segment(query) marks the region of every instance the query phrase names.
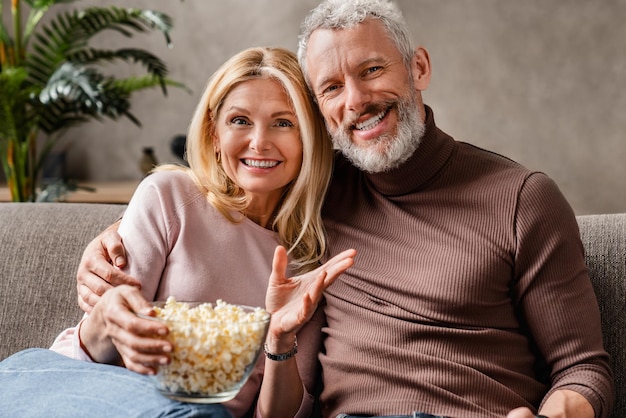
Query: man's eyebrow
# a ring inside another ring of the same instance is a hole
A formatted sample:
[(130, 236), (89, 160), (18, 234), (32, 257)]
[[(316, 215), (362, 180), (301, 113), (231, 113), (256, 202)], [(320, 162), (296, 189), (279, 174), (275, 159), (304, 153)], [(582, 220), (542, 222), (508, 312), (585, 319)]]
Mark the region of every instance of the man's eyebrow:
[[(388, 63), (391, 61), (387, 58), (382, 56), (377, 56), (373, 57), (365, 58), (355, 67), (360, 70), (365, 67), (368, 67), (374, 65), (383, 65)], [(317, 91), (323, 88), (325, 85), (333, 83), (337, 77), (331, 76), (325, 76), (320, 82), (316, 84), (315, 89)]]
[(368, 58), (359, 63), (358, 69), (359, 68), (367, 67), (372, 65), (373, 64), (379, 64), (377, 65), (389, 63), (390, 61), (387, 57), (377, 56), (375, 57)]

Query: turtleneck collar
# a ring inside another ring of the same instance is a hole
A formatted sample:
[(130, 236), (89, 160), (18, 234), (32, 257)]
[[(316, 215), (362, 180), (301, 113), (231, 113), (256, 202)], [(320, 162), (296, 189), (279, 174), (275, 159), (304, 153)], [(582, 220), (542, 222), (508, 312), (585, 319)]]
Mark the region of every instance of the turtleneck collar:
[(412, 156), (403, 164), (397, 168), (383, 173), (364, 173), (367, 183), (380, 193), (387, 196), (398, 196), (417, 191), (424, 185), (429, 183), (450, 158), (455, 146), (455, 141), (449, 136), (437, 128), (434, 118), (434, 113), (430, 107), (425, 106), (426, 114), (424, 135), (418, 147)]

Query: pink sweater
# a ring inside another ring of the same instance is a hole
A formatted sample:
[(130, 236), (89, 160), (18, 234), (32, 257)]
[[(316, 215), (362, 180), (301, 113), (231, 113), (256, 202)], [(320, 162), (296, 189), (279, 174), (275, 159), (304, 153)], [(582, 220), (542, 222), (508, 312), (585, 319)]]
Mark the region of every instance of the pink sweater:
[[(170, 295), (181, 301), (214, 301), (221, 299), (229, 303), (264, 307), (267, 282), (270, 275), (274, 249), (278, 243), (277, 235), (247, 219), (238, 224), (229, 223), (203, 196), (187, 174), (180, 172), (157, 172), (149, 176), (140, 184), (127, 209), (119, 229), (128, 255), (128, 273), (142, 281), (142, 292), (148, 300), (164, 300)], [(317, 354), (320, 344), (323, 316), (321, 308), (311, 322), (298, 333), (299, 349), (297, 362), (306, 390), (313, 392), (317, 370)], [(264, 356), (261, 356), (254, 373), (237, 397), (226, 405), (235, 417), (242, 416), (253, 404), (262, 379)], [(80, 350), (75, 327), (65, 331), (58, 337), (51, 349), (74, 358), (88, 360), (86, 354)], [(298, 416), (307, 417), (312, 406), (312, 397), (306, 392)]]
[(599, 311), (585, 265), (575, 216), (555, 184), (543, 174), (530, 171), (503, 157), (454, 140), (435, 126), (433, 112), (427, 108), (427, 130), (423, 142), (410, 160), (399, 168), (383, 174), (368, 175), (358, 171), (341, 157), (337, 162), (324, 213), (332, 254), (353, 246), (358, 252), (354, 265), (326, 291), (325, 353), (320, 355), (324, 381), (322, 401), (326, 418), (341, 413), (360, 415), (408, 414), (414, 410), (458, 418), (501, 417), (517, 406), (538, 407), (549, 390), (569, 389), (579, 392), (591, 402), (598, 417), (608, 417), (612, 403), (612, 378), (600, 331)]

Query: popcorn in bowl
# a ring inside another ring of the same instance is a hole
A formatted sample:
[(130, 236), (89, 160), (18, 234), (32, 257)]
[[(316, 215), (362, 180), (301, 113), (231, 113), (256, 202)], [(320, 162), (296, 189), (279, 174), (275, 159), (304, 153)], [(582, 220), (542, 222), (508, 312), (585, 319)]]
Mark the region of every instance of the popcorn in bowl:
[(154, 308), (157, 319), (165, 322), (169, 330), (167, 338), (174, 346), (169, 365), (160, 367), (156, 376), (157, 388), (162, 394), (170, 398), (186, 402), (209, 403), (225, 402), (235, 397), (253, 370), (264, 342), (271, 315), (265, 309), (229, 304), (219, 299), (216, 303), (178, 302), (171, 296), (166, 302), (154, 302)]

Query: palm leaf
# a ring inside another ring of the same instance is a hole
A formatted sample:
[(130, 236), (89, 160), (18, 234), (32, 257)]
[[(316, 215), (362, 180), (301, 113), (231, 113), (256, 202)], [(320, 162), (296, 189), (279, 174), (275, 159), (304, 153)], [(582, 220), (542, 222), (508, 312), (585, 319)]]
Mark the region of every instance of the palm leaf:
[(160, 58), (149, 52), (141, 49), (131, 48), (120, 49), (115, 51), (107, 50), (100, 50), (89, 48), (84, 48), (67, 54), (67, 60), (71, 62), (85, 64), (92, 64), (104, 61), (113, 61), (117, 59), (127, 62), (139, 63), (144, 66), (147, 72), (158, 80), (165, 96), (167, 94), (165, 81), (168, 71), (166, 64)]
[(48, 83), (38, 96), (41, 106), (38, 110), (42, 116), (41, 127), (48, 133), (54, 132), (65, 125), (77, 123), (82, 121), (89, 117), (100, 119), (107, 117), (116, 119), (123, 115), (129, 117), (133, 122), (138, 123), (135, 117), (129, 113), (130, 104), (129, 95), (110, 87), (112, 78), (107, 78), (94, 68), (78, 65), (67, 61), (52, 75)]
[(70, 3), (77, 0), (24, 0), (30, 7), (30, 11), (26, 21), (26, 26), (24, 30), (23, 41), (24, 48), (27, 48), (31, 36), (41, 19), (49, 9), (52, 6), (59, 3)]
[(137, 91), (162, 86), (163, 83), (188, 90), (184, 84), (149, 74), (142, 76), (135, 76), (122, 79), (104, 76), (94, 68), (74, 63), (67, 62), (58, 69), (51, 77), (48, 83), (38, 96), (37, 112), (40, 116), (40, 126), (46, 133), (52, 133), (64, 128), (86, 121), (90, 117), (100, 120), (107, 118), (115, 120), (125, 116), (137, 125), (141, 126), (140, 122), (130, 111), (130, 96)]
[(126, 78), (120, 78), (112, 80), (111, 83), (114, 87), (119, 89), (125, 93), (130, 94), (136, 91), (147, 89), (160, 86), (162, 81), (167, 85), (183, 89), (190, 93), (192, 91), (184, 84), (167, 78), (161, 79), (152, 75), (145, 75), (143, 76), (134, 76)]
[[(40, 83), (48, 78), (64, 61), (92, 56), (86, 46), (92, 37), (105, 30), (115, 30), (128, 37), (132, 36), (134, 32), (144, 32), (155, 29), (159, 30), (164, 33), (167, 42), (170, 43), (169, 32), (172, 27), (171, 19), (166, 15), (156, 11), (135, 9), (124, 9), (111, 6), (106, 8), (92, 7), (80, 12), (75, 11), (71, 12), (61, 13), (38, 33), (33, 40), (33, 47), (27, 63), (35, 81)], [(133, 57), (128, 50), (122, 50), (116, 58), (138, 61), (145, 65), (147, 70), (158, 77), (164, 78), (167, 73), (166, 65), (152, 54), (135, 52)]]
[(24, 2), (28, 4), (31, 9), (44, 9), (46, 10), (52, 6), (56, 4), (63, 3), (70, 3), (75, 1), (77, 0), (23, 0)]
[(75, 111), (75, 104), (60, 98), (52, 102), (39, 108), (39, 113), (40, 117), (39, 124), (40, 129), (49, 135), (58, 132), (87, 121), (93, 118)]

